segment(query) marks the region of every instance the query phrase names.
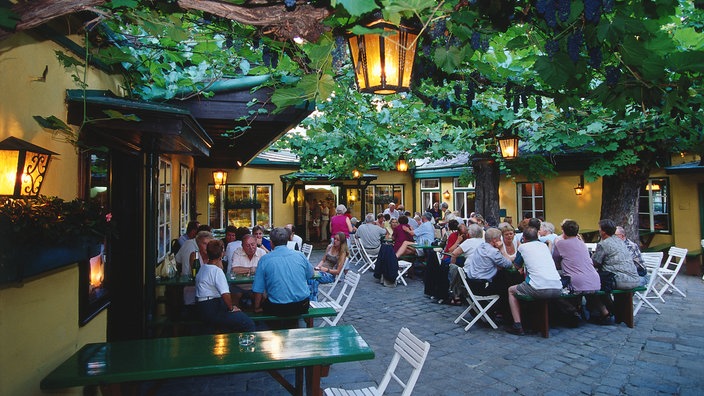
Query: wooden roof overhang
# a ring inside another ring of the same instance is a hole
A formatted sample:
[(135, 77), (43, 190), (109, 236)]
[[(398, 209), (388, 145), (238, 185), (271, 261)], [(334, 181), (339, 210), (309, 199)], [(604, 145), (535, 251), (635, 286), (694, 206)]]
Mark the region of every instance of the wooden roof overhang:
[(293, 188), (297, 185), (302, 186), (308, 184), (318, 184), (341, 185), (351, 186), (359, 188), (364, 192), (370, 183), (378, 178), (378, 175), (368, 174), (364, 174), (357, 178), (339, 178), (328, 175), (309, 172), (293, 172), (279, 176), (283, 184), (282, 198), (284, 203), (286, 203), (286, 199)]

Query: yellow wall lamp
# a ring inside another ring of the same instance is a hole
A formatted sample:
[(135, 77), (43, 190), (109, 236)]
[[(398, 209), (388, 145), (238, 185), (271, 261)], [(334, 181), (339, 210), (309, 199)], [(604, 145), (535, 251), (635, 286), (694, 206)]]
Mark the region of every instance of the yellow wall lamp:
[(0, 196), (16, 198), (37, 198), (46, 174), (51, 157), (58, 154), (12, 136), (0, 142)]
[(213, 171), (213, 177), (215, 188), (216, 190), (221, 189), (219, 188), (227, 183), (227, 172), (221, 169), (220, 169)]
[(580, 179), (579, 183), (575, 188), (574, 186), (575, 193), (577, 196), (581, 196), (583, 194), (584, 190), (584, 176), (582, 175), (580, 175)]

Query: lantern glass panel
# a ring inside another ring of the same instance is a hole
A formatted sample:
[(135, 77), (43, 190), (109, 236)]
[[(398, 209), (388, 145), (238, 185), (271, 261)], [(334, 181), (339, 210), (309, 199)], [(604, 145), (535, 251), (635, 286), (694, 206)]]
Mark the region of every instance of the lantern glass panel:
[(0, 177), (0, 195), (10, 196), (9, 195), (14, 195), (16, 173), (17, 169), (17, 164), (19, 153), (18, 151), (8, 150), (0, 150), (0, 169), (2, 169), (3, 173)]

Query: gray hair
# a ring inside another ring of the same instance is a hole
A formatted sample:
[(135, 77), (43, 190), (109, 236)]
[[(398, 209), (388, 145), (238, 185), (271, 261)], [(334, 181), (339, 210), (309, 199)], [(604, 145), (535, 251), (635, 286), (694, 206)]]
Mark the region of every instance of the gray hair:
[(283, 227), (277, 227), (272, 229), (269, 236), (271, 242), (273, 246), (277, 246), (286, 245), (290, 238), (290, 230)]
[(374, 223), (375, 221), (375, 217), (373, 213), (367, 213), (365, 217), (365, 223)]
[(445, 208), (445, 209), (449, 208), (449, 205), (445, 202), (444, 201), (441, 205), (441, 208)]
[(433, 215), (429, 212), (426, 212), (421, 216), (427, 219), (429, 221), (431, 221), (433, 219)]
[(345, 213), (347, 209), (346, 209), (345, 205), (341, 204), (336, 207), (336, 213), (339, 214), (343, 214)]
[(199, 231), (196, 235), (195, 240), (196, 238), (196, 242), (202, 240), (208, 239), (212, 239), (213, 237), (211, 232), (207, 231)]
[(552, 223), (548, 222), (542, 222), (540, 226), (540, 229), (544, 231), (548, 231), (550, 233), (554, 233), (555, 231), (555, 227)]
[(483, 231), (482, 227), (475, 223), (473, 223), (467, 227), (468, 231), (468, 235), (472, 238), (481, 238), (482, 236)]
[(489, 243), (498, 238), (502, 238), (502, 234), (501, 231), (497, 228), (492, 228), (494, 227), (487, 229), (485, 233), (485, 241)]

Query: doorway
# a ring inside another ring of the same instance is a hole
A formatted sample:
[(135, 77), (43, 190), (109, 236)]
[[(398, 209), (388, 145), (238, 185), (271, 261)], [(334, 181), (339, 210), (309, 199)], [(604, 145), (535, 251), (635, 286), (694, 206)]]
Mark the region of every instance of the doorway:
[(305, 235), (304, 240), (314, 243), (319, 242), (326, 242), (329, 238), (329, 219), (334, 215), (338, 200), (337, 196), (340, 188), (328, 185), (317, 185), (313, 186), (307, 185), (305, 187), (304, 200), (306, 217), (305, 222)]

